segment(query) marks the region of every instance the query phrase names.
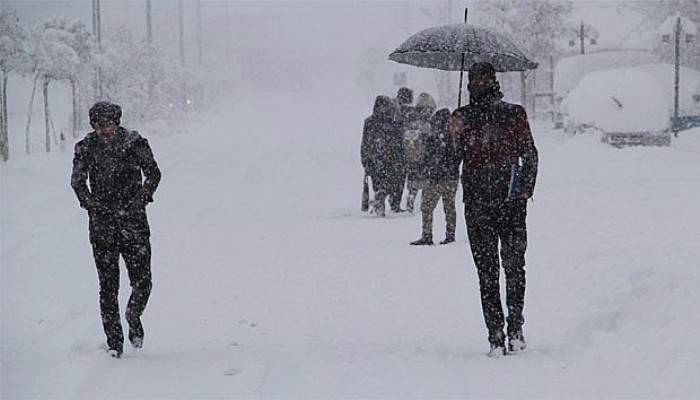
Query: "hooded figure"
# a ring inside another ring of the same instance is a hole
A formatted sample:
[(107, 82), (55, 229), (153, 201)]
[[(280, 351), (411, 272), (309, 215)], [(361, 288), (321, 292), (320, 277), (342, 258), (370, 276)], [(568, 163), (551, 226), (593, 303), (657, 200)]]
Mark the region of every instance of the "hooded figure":
[(89, 133), (75, 145), (71, 183), (81, 207), (87, 210), (89, 218), (89, 234), (99, 279), (101, 315), (109, 353), (118, 359), (123, 351), (123, 335), (118, 301), (119, 279), (119, 256), (124, 259), (132, 289), (125, 315), (129, 328), (128, 338), (134, 347), (139, 348), (143, 345), (144, 333), (141, 317), (151, 292), (151, 265), (150, 228), (147, 220), (146, 205), (153, 201), (153, 195), (160, 181), (161, 175), (147, 140), (134, 131), (127, 130), (120, 126), (121, 108), (115, 104), (99, 101), (89, 111), (90, 123), (95, 130)]
[(410, 243), (414, 245), (433, 245), (432, 229), (433, 217), (433, 212), (439, 200), (442, 199), (446, 221), (446, 230), (445, 239), (439, 244), (447, 244), (455, 241), (456, 216), (455, 198), (459, 179), (459, 165), (460, 161), (456, 156), (454, 149), (450, 144), (447, 129), (450, 116), (450, 109), (444, 108), (437, 111), (430, 119), (430, 133), (427, 137), (424, 144), (425, 150), (425, 156), (423, 167), (426, 180), (421, 207), (422, 219), (422, 235), (420, 239)]
[[(374, 106), (372, 115), (365, 120), (361, 148), (361, 161), (366, 174), (371, 177), (375, 198), (374, 207), (378, 216), (385, 216), (385, 201), (388, 194), (402, 191), (403, 178), (405, 174), (401, 136), (401, 126), (399, 121), (398, 108), (395, 102), (387, 96), (377, 96)], [(400, 201), (400, 195), (398, 199), (391, 197), (393, 209), (393, 201)]]
[(490, 356), (498, 356), (506, 353), (504, 327), (504, 315), (500, 298), (499, 273), (501, 266), (505, 270), (506, 280), (507, 326), (508, 348), (512, 352), (524, 350), (526, 346), (522, 330), (525, 287), (525, 253), (527, 245), (526, 222), (527, 199), (533, 196), (538, 164), (538, 154), (530, 129), (526, 113), (522, 106), (503, 102), (493, 65), (486, 63), (475, 63), (469, 71), (469, 83), (470, 103), (454, 111), (450, 119), (449, 128), (450, 140), (463, 164), (462, 169), (463, 196), (465, 205), (465, 217), (471, 250), (478, 273), (480, 286), (482, 307), (491, 347)]
[[(401, 131), (401, 142), (403, 139), (403, 135), (408, 128), (409, 123), (415, 118), (415, 108), (412, 104), (414, 99), (413, 96), (413, 91), (407, 87), (401, 87), (398, 91), (395, 100), (398, 107), (398, 120)], [(390, 202), (392, 211), (397, 213), (403, 211), (400, 206), (404, 188), (406, 177), (405, 173), (407, 169), (407, 165), (403, 165), (404, 173), (401, 184), (397, 186), (393, 186), (392, 192), (389, 193)]]
[(413, 92), (410, 88), (406, 87), (402, 87), (398, 90), (396, 99), (399, 105), (400, 106), (411, 105), (413, 101)]
[(404, 126), (403, 138), (404, 152), (406, 158), (407, 174), (407, 187), (408, 191), (407, 202), (407, 210), (413, 213), (415, 199), (419, 191), (425, 183), (424, 163), (425, 153), (424, 142), (430, 134), (430, 119), (436, 108), (436, 104), (433, 98), (427, 93), (421, 93), (418, 98), (412, 117)]

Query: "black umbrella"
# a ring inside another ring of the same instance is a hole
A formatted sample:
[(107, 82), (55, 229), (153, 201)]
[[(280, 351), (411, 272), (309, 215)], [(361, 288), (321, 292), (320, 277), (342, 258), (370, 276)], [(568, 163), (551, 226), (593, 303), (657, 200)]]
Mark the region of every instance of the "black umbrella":
[(475, 62), (490, 62), (498, 72), (523, 71), (536, 68), (538, 64), (528, 59), (526, 55), (505, 35), (494, 30), (465, 23), (429, 28), (417, 33), (410, 37), (389, 55), (389, 59), (396, 62), (426, 68), (454, 71), (461, 71), (460, 78), (459, 101), (461, 106), (462, 75), (464, 70), (468, 70)]

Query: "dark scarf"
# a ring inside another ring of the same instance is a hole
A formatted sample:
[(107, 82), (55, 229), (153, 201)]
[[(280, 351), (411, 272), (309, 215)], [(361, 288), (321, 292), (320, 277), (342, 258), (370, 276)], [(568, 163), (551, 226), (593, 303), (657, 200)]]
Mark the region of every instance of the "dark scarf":
[(470, 97), (470, 105), (474, 106), (478, 108), (487, 108), (491, 106), (502, 99), (504, 96), (500, 90), (500, 86), (497, 80), (493, 80), (492, 84), (489, 87), (482, 91), (477, 91), (469, 85), (468, 86)]

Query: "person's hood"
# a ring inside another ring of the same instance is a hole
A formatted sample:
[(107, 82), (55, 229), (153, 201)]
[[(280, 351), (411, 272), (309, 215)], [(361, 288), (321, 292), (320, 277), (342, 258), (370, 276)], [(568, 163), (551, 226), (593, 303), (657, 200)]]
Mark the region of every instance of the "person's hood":
[(417, 113), (422, 116), (427, 118), (431, 116), (435, 111), (437, 107), (436, 103), (432, 96), (424, 92), (419, 95), (415, 108)]
[(373, 112), (373, 116), (382, 119), (395, 119), (397, 112), (397, 105), (392, 99), (387, 96), (377, 96), (374, 103)]
[(405, 87), (403, 87), (398, 90), (397, 97), (396, 97), (399, 104), (400, 105), (410, 105), (413, 101), (413, 91), (409, 88)]

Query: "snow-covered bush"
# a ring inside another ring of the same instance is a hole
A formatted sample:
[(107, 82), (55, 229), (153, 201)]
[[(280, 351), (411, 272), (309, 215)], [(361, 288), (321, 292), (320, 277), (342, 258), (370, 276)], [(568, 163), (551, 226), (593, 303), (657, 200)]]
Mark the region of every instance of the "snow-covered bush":
[(98, 62), (101, 68), (105, 98), (122, 105), (126, 119), (146, 120), (169, 116), (172, 110), (181, 110), (185, 95), (183, 91), (188, 78), (188, 73), (177, 63), (167, 58), (158, 47), (144, 40), (137, 40), (127, 29), (120, 29), (103, 42), (103, 52), (98, 57)]
[(2, 80), (0, 84), (0, 159), (6, 161), (9, 157), (8, 132), (7, 89), (7, 84), (10, 72), (15, 71), (21, 74), (26, 73), (29, 68), (31, 51), (31, 43), (28, 39), (28, 34), (26, 29), (20, 21), (15, 11), (9, 7), (5, 7), (0, 10), (0, 69), (2, 72)]

